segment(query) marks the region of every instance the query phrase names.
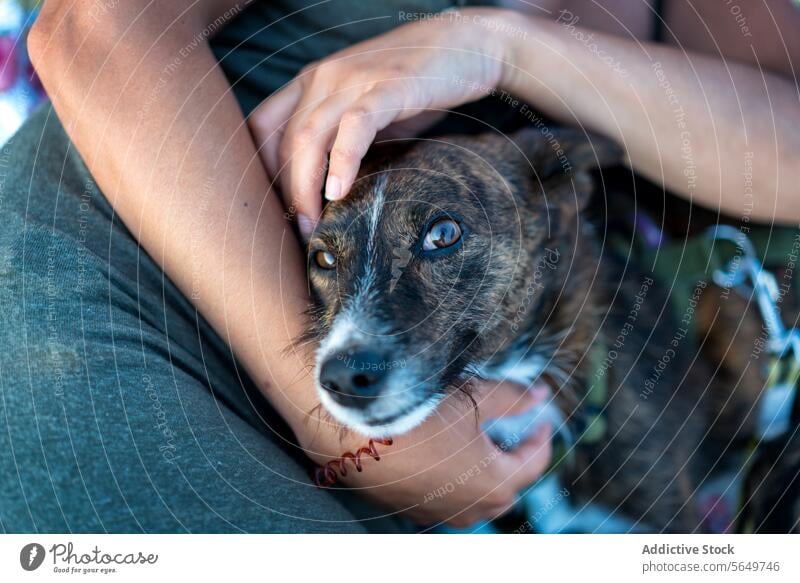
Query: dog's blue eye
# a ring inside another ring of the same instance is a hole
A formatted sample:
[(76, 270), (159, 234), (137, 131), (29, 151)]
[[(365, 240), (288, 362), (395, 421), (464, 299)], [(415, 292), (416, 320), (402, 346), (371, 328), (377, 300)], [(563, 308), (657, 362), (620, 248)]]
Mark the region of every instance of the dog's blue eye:
[(423, 250), (430, 251), (449, 247), (458, 242), (462, 234), (461, 229), (457, 222), (451, 219), (441, 219), (433, 224), (426, 235), (423, 244)]
[(315, 262), (320, 268), (330, 270), (328, 269), (333, 269), (336, 265), (336, 259), (334, 255), (330, 251), (322, 249), (323, 250), (317, 250), (314, 254), (314, 258)]

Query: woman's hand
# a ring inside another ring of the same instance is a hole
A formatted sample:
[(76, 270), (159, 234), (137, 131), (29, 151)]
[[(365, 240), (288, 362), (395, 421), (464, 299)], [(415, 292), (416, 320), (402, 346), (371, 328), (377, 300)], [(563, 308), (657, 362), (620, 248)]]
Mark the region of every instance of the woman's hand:
[[(480, 427), (488, 420), (510, 415), (517, 415), (534, 407), (550, 396), (546, 386), (527, 390), (513, 383), (493, 383), (483, 380), (474, 396), (478, 406), (477, 418), (471, 403), (455, 393), (442, 402), (434, 415), (408, 434), (395, 438), (391, 446), (375, 445), (381, 457), (378, 463), (368, 456), (362, 456), (363, 472), (357, 472), (351, 462), (347, 462), (347, 475), (338, 481), (392, 510), (402, 512), (420, 524), (444, 523), (461, 527), (500, 516), (515, 503), (518, 492), (538, 479), (550, 462), (550, 426), (544, 425), (531, 436), (512, 436), (502, 449), (491, 441)], [(369, 439), (356, 434), (350, 434), (342, 441), (341, 450), (336, 455), (365, 446)], [(305, 450), (320, 464), (329, 458), (314, 450), (330, 448), (315, 439)]]
[(272, 179), (278, 179), (286, 206), (297, 215), (301, 232), (308, 236), (321, 212), (320, 192), (325, 181), (325, 196), (330, 200), (342, 199), (348, 192), (358, 172), (360, 162), (378, 133), (388, 127), (414, 134), (431, 123), (446, 110), (483, 97), (500, 83), (507, 52), (506, 41), (509, 35), (495, 32), (510, 26), (506, 21), (510, 12), (496, 9), (468, 9), (443, 15), (441, 19), (416, 22), (334, 54), (305, 68), (291, 83), (261, 104), (248, 119), (263, 161)]
[[(504, 73), (506, 35), (492, 33), (507, 24), (507, 11), (468, 9), (439, 20), (417, 22), (349, 48), (305, 68), (289, 85), (266, 100), (250, 117), (249, 124), (269, 176), (280, 184), (286, 207), (297, 216), (302, 233), (308, 235), (320, 215), (323, 182), (327, 199), (342, 199), (351, 188), (364, 155), (379, 132), (391, 136), (416, 134), (442, 116), (446, 110), (483, 97), (497, 87)], [(485, 420), (524, 412), (548, 396), (546, 391), (527, 391), (512, 383), (477, 383), (478, 418), (470, 403), (456, 394), (444, 400), (432, 417), (408, 434), (395, 438), (392, 447), (377, 445), (381, 458), (379, 463), (363, 455), (364, 472), (357, 472), (348, 460), (348, 474), (339, 481), (395, 512), (402, 512), (420, 523), (446, 522), (460, 527), (498, 516), (514, 504), (518, 492), (537, 480), (550, 461), (550, 438), (548, 426), (510, 446), (507, 452), (497, 447), (481, 429)], [(306, 453), (320, 465), (367, 445), (369, 439), (351, 432), (341, 439), (338, 426), (302, 422), (291, 424)]]

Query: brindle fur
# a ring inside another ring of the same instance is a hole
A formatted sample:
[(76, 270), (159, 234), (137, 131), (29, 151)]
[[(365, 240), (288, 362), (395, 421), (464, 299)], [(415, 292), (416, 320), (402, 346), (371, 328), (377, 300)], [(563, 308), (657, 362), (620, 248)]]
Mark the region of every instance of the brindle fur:
[[(680, 325), (657, 281), (650, 285), (636, 318), (629, 317), (647, 274), (610, 253), (583, 214), (594, 183), (589, 170), (621, 159), (618, 147), (607, 141), (564, 129), (548, 142), (537, 130), (525, 130), (514, 135), (459, 136), (374, 146), (348, 199), (328, 205), (310, 244), (311, 251), (324, 245), (338, 257), (335, 273), (309, 268), (315, 306), (311, 337), (324, 338), (338, 313), (357, 295), (368, 263), (375, 265), (374, 290), (360, 308), (366, 320), (377, 326), (374, 341), (399, 358), (414, 362), (412, 390), (431, 395), (462, 386), (468, 371), (478, 365), (501, 364), (523, 343), (528, 358), (535, 355), (548, 361), (543, 374), (556, 389), (556, 401), (570, 423), (582, 419), (586, 387), (592, 384), (589, 348), (600, 341), (609, 350), (623, 327), (629, 331), (605, 374), (608, 391), (603, 413), (609, 428), (599, 443), (576, 446), (574, 463), (565, 465), (565, 480), (578, 503), (594, 501), (634, 519), (644, 529), (687, 532), (699, 528), (692, 497), (718, 451), (707, 445), (709, 427), (721, 433), (729, 426), (740, 427), (755, 399), (750, 378), (732, 400), (725, 399), (726, 384), (714, 382), (714, 369), (727, 366), (725, 380), (736, 374), (735, 351), (700, 360), (690, 342), (681, 342), (650, 392), (643, 389)], [(456, 252), (435, 260), (422, 260), (415, 251), (426, 224), (439, 211), (458, 217), (466, 229), (463, 244)], [(707, 316), (719, 302), (706, 293), (698, 317), (700, 337), (728, 334), (723, 320)], [(389, 293), (398, 248), (411, 250), (412, 256)], [(383, 204), (373, 242), (368, 245), (369, 223), (378, 195)], [(553, 269), (535, 270), (549, 250), (556, 250), (560, 259)], [(567, 161), (553, 150), (564, 150)]]

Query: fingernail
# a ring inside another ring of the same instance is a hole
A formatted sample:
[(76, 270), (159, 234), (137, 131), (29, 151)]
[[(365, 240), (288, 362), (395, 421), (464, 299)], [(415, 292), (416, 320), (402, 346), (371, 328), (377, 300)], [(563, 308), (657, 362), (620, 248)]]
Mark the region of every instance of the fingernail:
[(330, 175), (326, 179), (325, 194), (325, 198), (330, 201), (334, 201), (342, 199), (342, 193), (341, 182), (336, 176)]
[(298, 226), (301, 234), (306, 241), (310, 236), (314, 229), (315, 225), (314, 221), (309, 217), (305, 215), (298, 213), (297, 218)]

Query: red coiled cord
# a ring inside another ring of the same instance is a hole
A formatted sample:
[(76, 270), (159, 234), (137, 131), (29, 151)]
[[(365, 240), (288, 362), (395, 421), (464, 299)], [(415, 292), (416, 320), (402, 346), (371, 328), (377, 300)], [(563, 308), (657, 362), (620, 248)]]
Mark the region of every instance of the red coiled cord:
[(367, 447), (362, 447), (357, 450), (355, 454), (351, 452), (346, 452), (340, 457), (316, 468), (314, 474), (314, 482), (319, 487), (327, 487), (331, 486), (337, 482), (339, 476), (347, 476), (347, 460), (351, 460), (357, 471), (361, 472), (363, 469), (361, 456), (366, 453), (376, 461), (380, 461), (381, 458), (375, 446), (376, 443), (388, 446), (393, 445), (393, 440), (388, 437), (385, 438), (377, 438), (369, 440)]

